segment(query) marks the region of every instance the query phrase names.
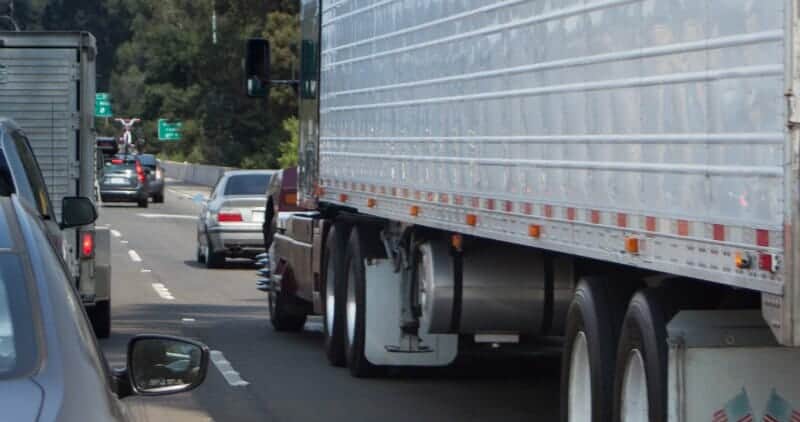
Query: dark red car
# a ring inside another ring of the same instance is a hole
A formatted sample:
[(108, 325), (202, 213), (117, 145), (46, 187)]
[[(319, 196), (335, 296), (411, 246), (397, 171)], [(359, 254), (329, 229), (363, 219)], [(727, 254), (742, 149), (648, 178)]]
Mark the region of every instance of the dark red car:
[(297, 206), (297, 167), (291, 167), (278, 171), (271, 179), (267, 191), (267, 200), (265, 210), (265, 218), (262, 227), (262, 231), (264, 238), (265, 249), (269, 250), (277, 225), (278, 212), (289, 212), (304, 211), (304, 209)]

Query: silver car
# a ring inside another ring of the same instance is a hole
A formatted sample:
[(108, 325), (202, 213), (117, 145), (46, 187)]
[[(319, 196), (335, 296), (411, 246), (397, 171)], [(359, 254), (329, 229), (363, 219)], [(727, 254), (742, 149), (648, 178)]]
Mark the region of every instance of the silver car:
[[(100, 351), (80, 299), (59, 256), (46, 239), (45, 229), (41, 220), (17, 195), (0, 189), (0, 392), (1, 421), (75, 421), (85, 422), (126, 421), (134, 417), (122, 398), (133, 395), (163, 395), (188, 391), (203, 382), (208, 367), (209, 353), (207, 346), (188, 340), (164, 336), (136, 336), (128, 343), (127, 368), (111, 371)], [(83, 225), (94, 221), (97, 212), (87, 198), (65, 198), (61, 223), (68, 227)]]
[(227, 257), (252, 258), (265, 251), (262, 232), (265, 212), (264, 203), (265, 193), (271, 177), (276, 172), (268, 170), (237, 170), (227, 172), (220, 178), (208, 199), (204, 200), (197, 227), (197, 260), (210, 268), (218, 268), (224, 265)]

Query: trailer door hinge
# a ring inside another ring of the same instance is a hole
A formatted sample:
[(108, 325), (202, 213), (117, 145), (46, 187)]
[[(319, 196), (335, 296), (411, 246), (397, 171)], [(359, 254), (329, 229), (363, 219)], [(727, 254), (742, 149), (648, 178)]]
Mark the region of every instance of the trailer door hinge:
[(73, 161), (69, 167), (69, 177), (74, 179), (78, 179), (80, 176), (80, 165), (81, 165), (80, 161)]
[(787, 123), (790, 128), (800, 125), (800, 110), (798, 110), (797, 102), (797, 98), (792, 91), (788, 91), (785, 95), (787, 100), (788, 114), (788, 123)]

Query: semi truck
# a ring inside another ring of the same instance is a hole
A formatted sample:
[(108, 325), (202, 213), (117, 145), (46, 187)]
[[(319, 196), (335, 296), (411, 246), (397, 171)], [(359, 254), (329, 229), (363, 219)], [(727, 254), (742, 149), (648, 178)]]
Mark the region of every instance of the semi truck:
[[(0, 116), (13, 119), (25, 132), (42, 171), (56, 216), (61, 216), (62, 198), (80, 196), (96, 200), (96, 137), (94, 120), (96, 48), (95, 38), (88, 32), (4, 32), (0, 33)], [(98, 337), (109, 337), (111, 327), (110, 284), (111, 274), (109, 229), (92, 225), (63, 230), (63, 259), (71, 274)]]
[[(298, 202), (306, 211), (279, 215), (270, 257), (269, 308), (276, 330), (300, 330), (308, 314), (323, 315), (325, 353), (332, 364), (346, 366), (357, 377), (379, 374), (387, 367), (450, 365), (468, 347), (550, 344), (539, 340), (556, 338), (562, 347), (561, 417), (564, 422), (800, 420), (800, 251), (792, 239), (800, 239), (800, 114), (796, 92), (800, 86), (800, 5), (789, 0), (583, 0), (408, 1), (404, 0), (300, 0), (300, 78), (297, 82), (300, 128)], [(246, 48), (246, 91), (250, 97), (268, 97), (271, 83), (269, 41), (250, 38)]]

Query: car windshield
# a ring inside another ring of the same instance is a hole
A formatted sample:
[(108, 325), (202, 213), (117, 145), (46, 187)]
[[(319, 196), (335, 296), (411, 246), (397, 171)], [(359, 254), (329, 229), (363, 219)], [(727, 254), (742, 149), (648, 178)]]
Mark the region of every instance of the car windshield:
[(10, 253), (1, 253), (0, 258), (0, 378), (6, 378), (20, 376), (29, 371), (37, 359), (31, 305), (19, 257)]
[(243, 174), (231, 176), (228, 180), (225, 188), (224, 195), (264, 195), (270, 179), (270, 174)]

